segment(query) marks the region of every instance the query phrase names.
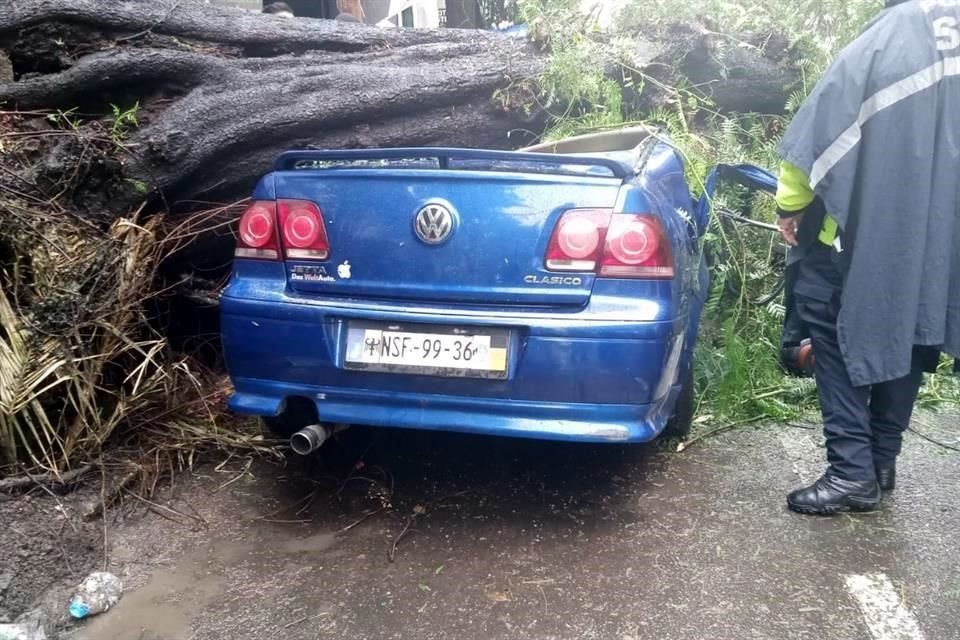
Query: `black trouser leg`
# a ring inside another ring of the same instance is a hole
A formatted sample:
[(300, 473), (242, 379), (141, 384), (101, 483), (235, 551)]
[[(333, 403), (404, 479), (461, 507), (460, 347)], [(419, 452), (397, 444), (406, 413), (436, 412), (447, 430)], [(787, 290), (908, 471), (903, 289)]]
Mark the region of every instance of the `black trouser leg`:
[(836, 253), (824, 246), (815, 245), (800, 262), (795, 285), (797, 314), (807, 325), (813, 345), (816, 378), (828, 451), (829, 473), (850, 481), (870, 481), (876, 479), (875, 466), (888, 466), (894, 462), (901, 449), (903, 432), (908, 427), (922, 379), (922, 371), (935, 368), (940, 350), (930, 347), (914, 347), (912, 373), (901, 379), (865, 387), (856, 387), (851, 383), (838, 341), (837, 321), (840, 314), (843, 280)]
[(785, 314), (781, 337), (781, 349), (799, 346), (803, 340), (809, 337), (808, 332), (802, 319), (798, 314), (795, 302), (795, 285), (798, 278), (800, 263), (787, 266), (785, 273), (784, 302)]
[(901, 450), (903, 433), (909, 425), (915, 403), (922, 381), (923, 372), (919, 368), (907, 376), (898, 380), (872, 386), (870, 401), (870, 421), (873, 459), (877, 467), (889, 466), (894, 463)]
[(836, 325), (839, 312), (839, 294), (835, 295), (829, 303), (797, 294), (797, 311), (808, 326), (812, 342), (815, 359), (815, 373), (827, 444), (829, 468), (828, 472), (841, 478), (853, 481), (870, 481), (876, 479), (872, 449), (870, 417), (870, 387), (855, 387), (850, 380), (838, 341)]

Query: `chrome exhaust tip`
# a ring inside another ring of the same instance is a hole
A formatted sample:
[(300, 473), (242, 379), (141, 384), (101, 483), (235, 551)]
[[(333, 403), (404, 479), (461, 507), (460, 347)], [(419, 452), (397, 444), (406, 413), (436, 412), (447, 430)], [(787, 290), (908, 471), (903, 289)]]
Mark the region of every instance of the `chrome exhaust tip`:
[(302, 429), (291, 436), (290, 441), (290, 445), (293, 451), (297, 454), (303, 456), (309, 455), (317, 450), (331, 435), (331, 431), (326, 427), (320, 424), (313, 424)]

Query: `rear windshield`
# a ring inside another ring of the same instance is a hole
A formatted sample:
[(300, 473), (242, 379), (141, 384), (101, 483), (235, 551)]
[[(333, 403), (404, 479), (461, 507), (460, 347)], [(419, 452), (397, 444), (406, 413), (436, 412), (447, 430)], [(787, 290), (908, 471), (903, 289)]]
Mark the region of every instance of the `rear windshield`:
[(586, 164), (569, 164), (545, 161), (462, 158), (453, 157), (445, 158), (446, 165), (437, 157), (396, 157), (394, 158), (362, 159), (307, 159), (295, 161), (291, 168), (295, 170), (371, 169), (439, 169), (547, 174), (558, 175), (616, 177), (614, 171), (609, 167)]
[(520, 160), (515, 161), (509, 160), (462, 159), (451, 158), (449, 162), (449, 168), (454, 169), (531, 173), (557, 174), (564, 175), (587, 175), (614, 176), (613, 171), (608, 167), (585, 164), (569, 164)]
[(395, 169), (399, 168), (422, 169), (440, 169), (440, 163), (439, 158), (417, 157), (405, 158), (355, 159), (313, 159), (297, 160), (291, 168), (295, 170), (306, 169), (374, 169), (378, 168)]

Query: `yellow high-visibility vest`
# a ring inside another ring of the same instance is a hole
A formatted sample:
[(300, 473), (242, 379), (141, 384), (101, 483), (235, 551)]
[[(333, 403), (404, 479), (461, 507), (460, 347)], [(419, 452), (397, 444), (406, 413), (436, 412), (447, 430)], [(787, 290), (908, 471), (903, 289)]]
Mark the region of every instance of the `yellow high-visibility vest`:
[[(781, 166), (776, 197), (777, 207), (786, 212), (799, 212), (807, 208), (815, 200), (815, 194), (810, 185), (808, 176), (801, 170), (785, 160)], [(824, 217), (824, 222), (818, 237), (821, 242), (829, 246), (834, 244), (837, 237), (838, 227), (835, 219), (828, 214)]]

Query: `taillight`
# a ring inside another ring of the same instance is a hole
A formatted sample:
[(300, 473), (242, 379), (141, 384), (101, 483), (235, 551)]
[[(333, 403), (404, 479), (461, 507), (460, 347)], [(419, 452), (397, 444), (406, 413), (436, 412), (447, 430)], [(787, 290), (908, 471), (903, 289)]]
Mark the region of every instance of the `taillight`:
[(606, 234), (606, 241), (599, 273), (600, 277), (631, 278), (667, 279), (674, 277), (674, 272), (669, 242), (666, 238), (661, 222), (655, 216), (630, 214), (615, 214), (612, 219)]
[(280, 258), (280, 250), (282, 246), (286, 258), (299, 259), (326, 260), (329, 256), (329, 244), (321, 212), (317, 205), (309, 201), (286, 199), (275, 201), (253, 201), (241, 216), (238, 231), (238, 245), (235, 252), (236, 257), (275, 260)]
[(284, 247), (286, 258), (302, 259), (325, 260), (329, 257), (329, 244), (323, 220), (322, 213), (317, 205), (309, 201), (281, 199), (277, 204), (282, 243)]
[(596, 272), (602, 277), (623, 278), (669, 279), (674, 276), (670, 246), (659, 219), (653, 216), (640, 214), (614, 214), (609, 210), (580, 209), (565, 212), (557, 223), (547, 250), (546, 266), (549, 271)]
[(276, 217), (276, 204), (272, 201), (255, 201), (249, 205), (240, 218), (238, 233), (238, 244), (235, 251), (236, 257), (275, 260), (279, 258), (279, 247), (277, 238)]
[(548, 270), (557, 271), (595, 271), (600, 259), (605, 232), (610, 222), (611, 214), (610, 210), (594, 210), (584, 209), (565, 212), (561, 217), (553, 233), (547, 253), (546, 264)]

